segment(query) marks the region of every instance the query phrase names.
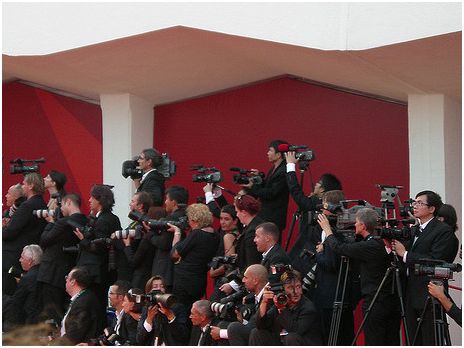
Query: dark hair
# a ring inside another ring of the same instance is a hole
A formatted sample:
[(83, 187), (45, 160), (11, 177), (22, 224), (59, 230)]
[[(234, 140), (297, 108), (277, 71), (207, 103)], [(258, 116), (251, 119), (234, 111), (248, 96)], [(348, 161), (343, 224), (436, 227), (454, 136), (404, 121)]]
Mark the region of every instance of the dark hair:
[(161, 280), (164, 286), (166, 286), (164, 278), (160, 275), (154, 275), (146, 282), (145, 287), (145, 293), (147, 294), (151, 291), (152, 287), (152, 282), (155, 280)]
[(237, 220), (237, 214), (234, 206), (229, 204), (227, 204), (221, 208), (221, 213), (225, 213), (230, 215), (231, 216), (233, 220)]
[(151, 166), (152, 168), (156, 168), (160, 166), (162, 163), (162, 157), (160, 153), (156, 149), (152, 148), (148, 148), (148, 149), (141, 150), (145, 157), (145, 160), (151, 160)]
[(439, 210), (443, 204), (442, 200), (440, 195), (434, 192), (429, 190), (425, 190), (420, 192), (416, 194), (415, 198), (424, 195), (427, 197), (427, 205), (430, 207), (434, 207), (435, 209), (433, 213), (434, 216), (437, 216)]
[(455, 233), (458, 229), (457, 220), (457, 216), (455, 208), (451, 205), (447, 204), (443, 204), (438, 211), (438, 212), (437, 216), (443, 218), (444, 222), (450, 226), (453, 230)]
[(169, 194), (169, 198), (177, 202), (177, 204), (188, 204), (188, 197), (189, 195), (187, 189), (181, 186), (170, 186), (170, 187), (166, 189), (166, 194)]
[(143, 301), (138, 303), (137, 303), (135, 298), (132, 296), (130, 295), (142, 295), (144, 294), (143, 291), (137, 288), (132, 288), (124, 295), (127, 297), (129, 301), (135, 303), (135, 304), (132, 310), (133, 313), (141, 313), (145, 304), (144, 303)]
[(56, 188), (63, 196), (64, 192), (65, 194), (64, 187), (67, 181), (66, 175), (63, 173), (55, 170), (51, 170), (48, 174), (55, 183), (56, 184)]
[(137, 200), (138, 204), (142, 204), (142, 208), (144, 213), (148, 213), (148, 211), (152, 204), (152, 199), (151, 195), (147, 192), (145, 191), (135, 193), (136, 197), (137, 195)]
[[(283, 140), (278, 140), (272, 140), (268, 146), (274, 148), (276, 153), (280, 152), (279, 151), (278, 149), (279, 145), (283, 144), (287, 144), (288, 145), (289, 143)], [(284, 156), (281, 157), (284, 158)]]
[(260, 201), (249, 195), (239, 195), (241, 196), (236, 196), (234, 200), (234, 204), (239, 210), (243, 210), (247, 212), (252, 215), (256, 215), (260, 210), (261, 209), (261, 205)]
[(288, 283), (289, 283), (294, 280), (297, 280), (301, 282), (301, 274), (299, 271), (295, 270), (292, 269), (283, 273), (280, 278), (281, 282), (285, 284)]
[(115, 202), (113, 193), (109, 186), (105, 185), (94, 185), (91, 190), (90, 195), (96, 199), (100, 204), (102, 206), (102, 210), (105, 211), (111, 211), (113, 206), (114, 206)]
[(259, 229), (257, 228), (262, 228), (264, 233), (271, 236), (275, 242), (279, 240), (280, 233), (279, 229), (275, 223), (269, 222), (264, 222), (257, 226), (255, 230)]
[(322, 195), (322, 202), (325, 202), (333, 204), (338, 204), (341, 202), (339, 201), (345, 200), (345, 197), (342, 191), (338, 190), (332, 190), (330, 191), (324, 192)]
[(123, 295), (123, 296), (128, 292), (131, 287), (131, 285), (129, 281), (125, 280), (118, 280), (112, 285), (115, 286), (118, 288), (117, 293), (119, 295)]
[(321, 186), (327, 193), (327, 191), (338, 190), (342, 190), (342, 185), (338, 178), (334, 175), (329, 173), (322, 174), (319, 180)]
[(69, 193), (62, 197), (62, 202), (64, 202), (66, 200), (70, 200), (73, 204), (74, 205), (78, 207), (81, 207), (81, 197), (76, 193)]
[(154, 219), (158, 220), (162, 218), (167, 216), (167, 214), (165, 208), (156, 206), (151, 206), (148, 211), (147, 215), (152, 219)]
[(70, 273), (72, 272), (72, 277), (81, 288), (88, 288), (92, 283), (92, 278), (86, 268), (77, 266), (73, 268)]

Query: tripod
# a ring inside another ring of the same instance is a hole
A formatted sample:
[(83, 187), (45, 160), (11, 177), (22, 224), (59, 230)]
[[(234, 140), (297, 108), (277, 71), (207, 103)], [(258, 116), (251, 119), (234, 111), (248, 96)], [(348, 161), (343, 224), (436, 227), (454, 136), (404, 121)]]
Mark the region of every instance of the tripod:
[[(448, 326), (444, 312), (444, 310), (439, 301), (435, 298), (431, 296), (428, 296), (425, 302), (424, 308), (419, 319), (417, 328), (415, 332), (414, 339), (412, 344), (414, 345), (418, 336), (420, 330), (427, 310), (430, 304), (431, 306), (432, 304), (433, 323), (435, 343), (436, 346), (450, 346), (451, 344), (450, 336)], [(443, 282), (440, 280), (433, 280), (431, 281), (438, 285), (443, 285)]]
[[(346, 288), (348, 277), (350, 263), (350, 259), (345, 256), (341, 256), (340, 266), (337, 283), (335, 298), (333, 306), (333, 312), (330, 329), (328, 343), (329, 346), (336, 346), (337, 344), (338, 337), (340, 325), (344, 302)], [(342, 279), (343, 281), (343, 285), (341, 285)], [(339, 291), (341, 286), (341, 292)]]
[[(292, 219), (284, 249), (285, 249), (286, 252), (288, 249), (289, 244), (291, 240), (294, 228), (297, 220), (301, 219), (301, 213), (300, 209), (298, 209), (292, 214)], [(303, 186), (304, 178), (304, 174), (307, 169), (308, 169), (309, 165), (309, 161), (301, 161), (300, 163), (299, 161), (300, 177), (300, 182), (299, 184), (302, 189)]]
[(393, 281), (395, 287), (396, 284), (396, 289), (397, 295), (399, 299), (400, 304), (401, 320), (403, 324), (405, 332), (406, 341), (406, 345), (410, 345), (409, 333), (406, 318), (405, 309), (400, 279), (399, 262), (398, 258), (396, 254), (394, 254), (394, 259), (391, 264), (391, 267), (388, 268), (383, 278), (379, 287), (376, 292), (372, 301), (367, 309), (362, 322), (352, 342), (352, 345), (355, 345), (358, 337), (368, 318), (371, 310), (375, 303), (386, 281), (392, 272), (394, 272), (394, 276)]

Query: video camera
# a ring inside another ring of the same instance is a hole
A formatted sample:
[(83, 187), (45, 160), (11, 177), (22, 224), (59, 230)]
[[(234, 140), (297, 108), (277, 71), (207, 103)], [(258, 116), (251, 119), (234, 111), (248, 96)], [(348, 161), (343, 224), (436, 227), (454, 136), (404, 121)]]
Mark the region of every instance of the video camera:
[[(38, 163), (44, 163), (46, 162), (45, 158), (41, 157), (43, 158), (29, 160), (25, 159), (18, 158), (10, 161), (10, 174), (25, 174), (29, 173), (38, 172), (40, 171), (40, 167)], [(26, 165), (27, 163), (31, 163), (31, 165)]]
[(446, 280), (453, 279), (453, 272), (461, 272), (462, 268), (461, 264), (447, 263), (445, 261), (441, 260), (423, 258), (418, 260), (418, 261), (414, 266), (414, 274), (417, 276), (427, 276), (433, 279)]
[(129, 212), (128, 216), (131, 220), (136, 221), (141, 223), (143, 222), (147, 223), (152, 230), (161, 233), (161, 231), (165, 231), (169, 228), (168, 224), (174, 225), (178, 227), (182, 230), (188, 229), (188, 221), (187, 217), (182, 217), (177, 220), (159, 220), (151, 219), (147, 216), (135, 210)]
[(243, 168), (235, 167), (233, 167), (229, 170), (231, 171), (240, 173), (238, 174), (233, 175), (233, 183), (239, 185), (251, 183), (258, 185), (262, 184), (263, 180), (265, 176), (265, 173), (261, 172), (260, 171), (258, 175), (254, 175), (252, 170), (248, 170)]
[(213, 167), (205, 167), (202, 165), (193, 165), (191, 168), (192, 171), (197, 171), (197, 174), (193, 174), (192, 177), (192, 181), (195, 182), (204, 182), (214, 184), (218, 183), (222, 181), (222, 175), (221, 173), (217, 168)]
[[(135, 156), (132, 160), (127, 160), (122, 163), (122, 176), (125, 178), (130, 177), (131, 179), (135, 179), (142, 178), (143, 172), (138, 166), (138, 162), (139, 156)], [(161, 163), (158, 167), (154, 168), (163, 175), (167, 179), (169, 179), (176, 174), (176, 165), (175, 161), (171, 160), (167, 153), (161, 153)]]
[(171, 294), (165, 294), (158, 290), (154, 290), (147, 294), (133, 294), (131, 290), (130, 289), (128, 293), (128, 297), (132, 299), (136, 303), (147, 303), (151, 305), (161, 304), (164, 308), (171, 308), (177, 301), (175, 296)]
[[(298, 145), (280, 144), (278, 147), (278, 151), (281, 152), (296, 152), (295, 155), (296, 159), (301, 162), (303, 161), (307, 162), (311, 161), (315, 159), (315, 155), (313, 150), (307, 148), (309, 147), (305, 145)], [(302, 150), (304, 151), (299, 151)]]
[(222, 265), (231, 265), (235, 266), (237, 262), (237, 255), (232, 255), (234, 256), (221, 256), (213, 257), (212, 261), (208, 264), (208, 266), (214, 269), (216, 269), (220, 267)]

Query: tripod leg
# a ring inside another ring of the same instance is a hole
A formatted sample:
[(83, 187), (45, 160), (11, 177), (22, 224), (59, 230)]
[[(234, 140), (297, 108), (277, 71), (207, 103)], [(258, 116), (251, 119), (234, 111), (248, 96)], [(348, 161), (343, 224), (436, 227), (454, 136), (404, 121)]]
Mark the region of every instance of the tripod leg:
[[(338, 276), (336, 292), (334, 302), (334, 306), (331, 324), (328, 343), (329, 346), (333, 346), (337, 345), (340, 325), (343, 309), (346, 287), (348, 277), (349, 267), (349, 257), (342, 256), (340, 264), (340, 267)], [(343, 285), (341, 286), (341, 281), (343, 275)], [(341, 297), (339, 296), (340, 292), (340, 287), (341, 289)]]
[(299, 219), (300, 215), (299, 211), (295, 211), (297, 212), (294, 212), (289, 230), (287, 237), (287, 239), (285, 245), (285, 251), (289, 250), (288, 249), (289, 244), (291, 240), (294, 228), (297, 220)]
[(404, 332), (405, 330), (406, 345), (410, 346), (410, 341), (408, 323), (407, 325), (405, 306), (404, 301), (401, 284), (400, 277), (399, 268), (395, 267), (395, 275), (396, 289), (400, 304), (401, 321), (403, 322)]
[(413, 345), (415, 345), (416, 341), (422, 325), (426, 311), (430, 303), (431, 305), (432, 301), (432, 300), (430, 296), (426, 299), (425, 303), (424, 308), (418, 321), (418, 325), (417, 326), (412, 344)]

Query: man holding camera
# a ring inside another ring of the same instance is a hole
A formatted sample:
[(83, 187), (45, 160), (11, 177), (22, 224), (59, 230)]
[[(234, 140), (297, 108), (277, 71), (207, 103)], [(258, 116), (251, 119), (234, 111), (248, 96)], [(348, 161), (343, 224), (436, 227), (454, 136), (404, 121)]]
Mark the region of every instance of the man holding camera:
[(376, 211), (370, 208), (360, 208), (356, 214), (355, 233), (364, 240), (352, 243), (341, 241), (335, 237), (327, 217), (323, 213), (318, 216), (319, 223), (326, 235), (324, 246), (330, 248), (340, 255), (344, 255), (360, 262), (360, 269), (361, 291), (364, 301), (362, 306), (364, 315), (368, 315), (368, 319), (365, 323), (364, 330), (366, 345), (400, 345), (399, 335), (400, 319), (399, 302), (392, 287), (393, 275), (391, 274), (386, 280), (372, 309), (368, 313), (367, 310), (373, 299), (392, 260), (392, 254), (388, 252), (382, 239), (377, 239), (373, 236), (379, 217)]
[(8, 274), (8, 270), (13, 266), (19, 269), (19, 260), (23, 247), (30, 244), (38, 244), (40, 236), (47, 222), (32, 214), (33, 210), (39, 210), (48, 209), (43, 198), (44, 188), (44, 181), (38, 172), (25, 174), (22, 186), (26, 201), (20, 205), (6, 227), (2, 231), (2, 259), (3, 263), (2, 267), (3, 275), (2, 277), (3, 281), (2, 288), (4, 294), (12, 295), (16, 286), (13, 278)]
[(249, 341), (249, 345), (253, 346), (260, 345), (271, 345), (269, 346), (282, 345), (296, 346), (303, 345), (322, 345), (322, 338), (320, 332), (318, 315), (316, 309), (311, 301), (303, 296), (300, 272), (292, 270), (287, 270), (281, 275), (280, 280), (283, 285), (284, 294), (275, 294), (270, 288), (265, 290), (258, 311), (256, 319), (256, 328), (252, 330)]
[(266, 268), (263, 265), (255, 264), (249, 266), (244, 273), (242, 281), (247, 291), (254, 294), (254, 307), (251, 316), (248, 321), (241, 317), (236, 310), (239, 321), (230, 323), (226, 329), (222, 329), (216, 326), (211, 326), (211, 335), (214, 340), (225, 339), (228, 341), (231, 346), (244, 346), (248, 345), (249, 337), (252, 329), (256, 327), (256, 312), (265, 290), (265, 287), (268, 283), (268, 273)]
[(165, 178), (156, 168), (162, 164), (162, 157), (160, 153), (153, 148), (143, 149), (138, 158), (138, 164), (143, 173), (142, 178), (133, 179), (137, 192), (145, 191), (151, 194), (152, 198), (152, 202), (154, 206), (162, 206), (165, 188), (164, 184)]
[[(412, 230), (414, 236), (405, 247), (402, 243), (396, 240), (392, 241), (392, 248), (408, 267), (408, 279), (406, 289), (406, 315), (411, 339), (413, 338), (417, 329), (418, 320), (421, 316), (425, 306), (428, 293), (427, 286), (430, 278), (425, 275), (416, 275), (414, 271), (414, 265), (420, 263), (420, 259), (429, 259), (442, 260), (449, 263), (453, 262), (458, 250), (459, 241), (452, 230), (450, 226), (440, 221), (436, 218), (438, 211), (443, 204), (440, 196), (436, 193), (432, 191), (422, 191), (417, 194), (413, 203), (413, 216), (420, 221), (419, 225), (413, 226)], [(415, 343), (418, 345), (435, 345), (432, 306), (428, 306), (423, 319), (420, 332)]]
[[(189, 334), (187, 322), (187, 313), (184, 306), (178, 302), (170, 308), (161, 302), (150, 303), (144, 307), (138, 326), (137, 335), (137, 342), (142, 345), (166, 345), (171, 346), (186, 345)], [(165, 287), (163, 278), (160, 276), (153, 276), (151, 279), (152, 286), (148, 293), (155, 294), (153, 293), (165, 294)]]
[[(268, 160), (272, 163), (272, 167), (269, 171), (261, 185), (256, 185), (251, 181), (247, 184), (240, 185), (246, 189), (247, 193), (261, 200), (262, 207), (258, 215), (265, 221), (274, 222), (278, 227), (281, 233), (285, 228), (286, 224), (289, 194), (285, 174), (285, 160), (282, 153), (278, 150), (279, 145), (288, 143), (281, 140), (272, 140), (267, 151)], [(254, 169), (252, 174), (259, 175), (258, 170)], [(278, 238), (280, 243), (281, 236)]]
[(42, 296), (41, 303), (44, 313), (47, 319), (55, 319), (58, 323), (64, 315), (64, 306), (66, 298), (65, 285), (65, 276), (76, 264), (76, 257), (75, 253), (63, 251), (63, 247), (71, 247), (79, 244), (79, 239), (74, 235), (72, 226), (67, 223), (72, 221), (79, 225), (85, 226), (89, 220), (80, 212), (81, 199), (77, 194), (71, 193), (62, 197), (61, 210), (63, 217), (54, 222), (50, 222), (45, 228), (40, 239), (40, 245), (43, 250), (43, 255), (41, 264), (39, 269), (38, 280), (40, 283)]

